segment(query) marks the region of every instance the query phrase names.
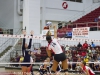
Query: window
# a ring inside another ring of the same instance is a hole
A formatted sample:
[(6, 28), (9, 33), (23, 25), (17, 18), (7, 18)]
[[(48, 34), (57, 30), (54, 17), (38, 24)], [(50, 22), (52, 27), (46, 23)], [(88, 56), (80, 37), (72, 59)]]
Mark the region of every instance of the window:
[(74, 2), (76, 1), (74, 0), (69, 0)]
[(78, 2), (82, 3), (82, 0), (64, 0), (62, 1), (67, 1)]
[(76, 0), (76, 2), (82, 2), (82, 0)]

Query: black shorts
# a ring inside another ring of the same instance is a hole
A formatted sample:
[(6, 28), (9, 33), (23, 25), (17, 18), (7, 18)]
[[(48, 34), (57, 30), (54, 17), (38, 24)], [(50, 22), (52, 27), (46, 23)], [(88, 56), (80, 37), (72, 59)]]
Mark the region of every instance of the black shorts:
[(66, 60), (66, 56), (65, 53), (61, 53), (59, 54), (55, 54), (54, 56), (54, 60), (56, 60), (58, 62)]

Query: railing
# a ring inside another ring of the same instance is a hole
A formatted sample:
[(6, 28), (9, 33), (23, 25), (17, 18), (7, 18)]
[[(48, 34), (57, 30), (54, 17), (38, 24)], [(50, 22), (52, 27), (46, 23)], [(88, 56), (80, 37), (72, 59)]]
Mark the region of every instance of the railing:
[[(97, 31), (100, 30), (99, 27), (100, 29), (100, 21), (98, 22), (92, 22), (80, 23), (68, 24), (66, 28), (73, 28), (84, 27), (97, 27)], [(93, 25), (91, 24), (95, 24), (95, 26)], [(83, 25), (85, 26), (80, 26)], [(90, 25), (89, 26), (89, 24), (90, 24)], [(70, 26), (72, 27), (69, 27)], [(73, 26), (74, 26), (75, 27), (73, 27)]]
[[(0, 47), (0, 52), (1, 52), (7, 48), (9, 46), (13, 46), (14, 42), (18, 39), (12, 38), (14, 39), (8, 38), (3, 38), (0, 40), (4, 39), (4, 43), (0, 43), (2, 44)], [(20, 28), (16, 34), (20, 34), (21, 30), (21, 28)]]
[(10, 53), (10, 58), (14, 57), (14, 59), (17, 55), (18, 52), (18, 56), (21, 56), (23, 54), (21, 52), (23, 51), (19, 50), (16, 49)]

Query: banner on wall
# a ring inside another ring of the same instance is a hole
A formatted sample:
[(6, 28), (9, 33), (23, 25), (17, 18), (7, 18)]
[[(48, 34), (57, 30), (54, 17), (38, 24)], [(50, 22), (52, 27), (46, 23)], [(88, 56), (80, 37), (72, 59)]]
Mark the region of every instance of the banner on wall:
[[(49, 30), (42, 30), (42, 36), (45, 36)], [(54, 36), (54, 30), (50, 30), (52, 36), (53, 34)]]
[(72, 38), (89, 38), (89, 33), (90, 27), (83, 27), (81, 28), (73, 28), (72, 34)]

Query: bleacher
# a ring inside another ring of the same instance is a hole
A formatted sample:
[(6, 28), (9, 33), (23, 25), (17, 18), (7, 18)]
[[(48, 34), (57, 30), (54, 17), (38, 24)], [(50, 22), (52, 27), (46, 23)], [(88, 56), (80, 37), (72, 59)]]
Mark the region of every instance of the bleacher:
[(79, 19), (73, 22), (74, 23), (81, 23), (90, 22), (94, 22), (96, 17), (97, 19), (100, 15), (100, 7), (98, 8), (93, 11), (92, 11)]
[[(65, 27), (61, 27), (63, 28), (57, 30), (58, 34), (58, 37), (63, 38), (65, 36), (66, 32), (71, 32), (72, 30), (72, 28), (85, 27), (89, 27), (94, 28), (98, 30), (100, 30), (100, 21), (99, 23), (100, 19), (98, 18), (100, 15), (100, 7), (94, 10), (82, 17), (75, 21), (70, 24), (65, 25)], [(96, 23), (95, 20), (97, 17), (98, 21)]]

